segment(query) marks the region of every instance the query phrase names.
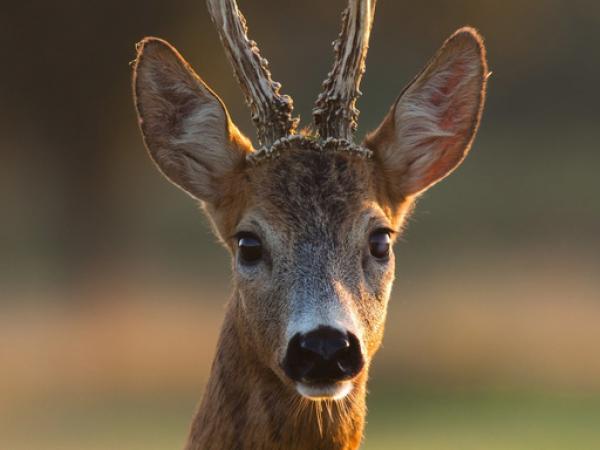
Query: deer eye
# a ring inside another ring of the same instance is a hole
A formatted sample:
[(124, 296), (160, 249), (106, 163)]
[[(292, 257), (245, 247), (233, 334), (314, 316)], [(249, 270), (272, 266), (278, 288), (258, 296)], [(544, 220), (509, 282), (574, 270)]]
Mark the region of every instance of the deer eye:
[(256, 264), (262, 259), (262, 245), (260, 239), (255, 235), (251, 233), (239, 233), (236, 237), (241, 262), (248, 265)]
[(389, 257), (390, 248), (391, 244), (390, 231), (386, 229), (380, 229), (374, 231), (369, 238), (369, 249), (372, 256), (378, 259), (384, 260)]

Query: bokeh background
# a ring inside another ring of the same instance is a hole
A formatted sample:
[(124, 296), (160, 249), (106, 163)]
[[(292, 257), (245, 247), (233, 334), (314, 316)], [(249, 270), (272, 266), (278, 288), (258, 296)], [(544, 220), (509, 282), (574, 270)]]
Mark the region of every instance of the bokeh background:
[[(229, 288), (229, 262), (194, 203), (161, 178), (145, 154), (131, 101), (129, 63), (134, 57), (134, 43), (147, 35), (162, 36), (174, 44), (224, 100), (241, 129), (254, 138), (249, 116), (202, 1), (5, 1), (0, 16), (0, 215), (0, 448), (8, 450), (180, 449), (207, 376)], [(483, 123), (470, 157), (455, 174), (423, 197), (397, 251), (398, 267), (383, 348), (374, 362), (365, 449), (600, 449), (600, 89), (600, 3), (593, 0), (426, 0), (415, 2), (379, 0), (363, 88), (360, 135), (375, 127), (399, 92), (453, 30), (465, 24), (477, 26), (486, 38), (492, 75)], [(337, 36), (344, 0), (260, 1), (239, 0), (250, 24), (250, 32), (307, 124), (311, 107), (332, 60), (330, 42)]]

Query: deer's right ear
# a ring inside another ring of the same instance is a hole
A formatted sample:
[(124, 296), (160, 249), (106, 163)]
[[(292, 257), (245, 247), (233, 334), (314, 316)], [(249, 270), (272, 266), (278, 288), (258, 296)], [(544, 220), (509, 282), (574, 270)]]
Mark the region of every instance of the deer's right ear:
[(135, 104), (144, 140), (151, 157), (163, 174), (176, 185), (197, 199), (218, 205), (225, 190), (223, 184), (231, 181), (232, 175), (241, 171), (245, 163), (245, 156), (253, 150), (249, 140), (242, 135), (231, 121), (223, 103), (170, 44), (157, 38), (146, 38), (137, 45), (138, 53), (134, 66), (133, 81)]

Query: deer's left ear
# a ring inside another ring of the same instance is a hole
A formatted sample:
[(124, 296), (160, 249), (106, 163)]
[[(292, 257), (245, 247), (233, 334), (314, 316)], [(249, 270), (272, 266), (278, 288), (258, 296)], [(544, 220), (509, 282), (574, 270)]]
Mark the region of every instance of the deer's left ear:
[(373, 151), (387, 190), (393, 201), (419, 194), (450, 173), (458, 166), (467, 154), (479, 125), (485, 96), (486, 81), (488, 74), (484, 45), (479, 34), (473, 28), (461, 28), (449, 38), (427, 66), (403, 92), (379, 127), (366, 138), (365, 145)]

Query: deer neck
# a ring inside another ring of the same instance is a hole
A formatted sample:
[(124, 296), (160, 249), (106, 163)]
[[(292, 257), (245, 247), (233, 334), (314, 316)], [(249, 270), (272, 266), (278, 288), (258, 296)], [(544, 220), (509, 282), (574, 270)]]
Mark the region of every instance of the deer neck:
[(366, 374), (356, 380), (355, 388), (345, 399), (337, 401), (313, 401), (302, 398), (291, 388), (283, 383), (273, 371), (261, 363), (251, 349), (251, 334), (242, 314), (235, 296), (230, 303), (222, 329), (209, 380), (199, 409), (193, 421), (186, 450), (238, 449), (353, 450), (358, 448), (361, 442), (365, 416)]

